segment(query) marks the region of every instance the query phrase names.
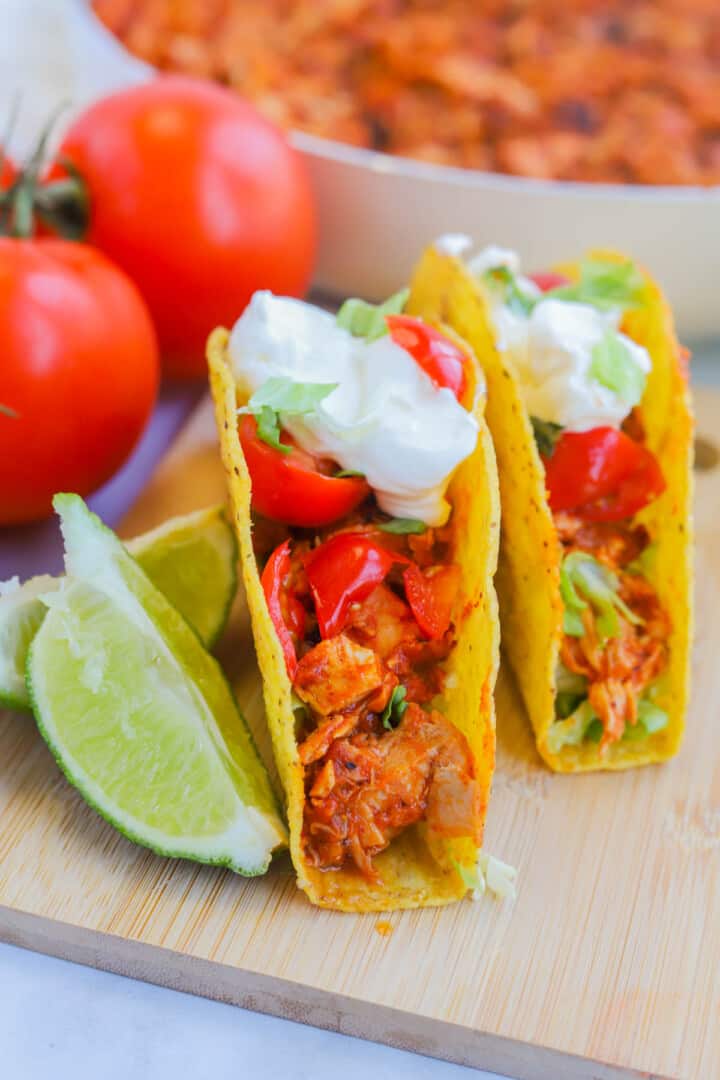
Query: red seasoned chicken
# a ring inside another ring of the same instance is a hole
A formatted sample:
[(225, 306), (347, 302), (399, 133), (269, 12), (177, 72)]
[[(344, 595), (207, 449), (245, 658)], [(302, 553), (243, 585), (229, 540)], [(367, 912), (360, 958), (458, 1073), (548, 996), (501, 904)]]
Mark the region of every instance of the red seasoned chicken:
[(367, 878), (376, 877), (371, 858), (383, 850), (400, 830), (425, 818), (430, 829), (446, 837), (477, 836), (480, 817), (479, 794), (470, 750), (464, 735), (437, 711), (429, 712), (411, 703), (396, 730), (359, 733), (333, 741), (323, 764), (312, 774), (305, 813), (303, 836), (307, 854), (315, 865), (326, 870), (344, 865), (348, 855)]
[(585, 631), (582, 637), (564, 636), (561, 647), (561, 660), (569, 670), (587, 678), (589, 701), (603, 725), (604, 732), (601, 745), (605, 746), (622, 737), (626, 726), (637, 722), (637, 702), (642, 692), (666, 666), (670, 623), (668, 615), (663, 611), (654, 588), (640, 576), (616, 571), (620, 579), (620, 597), (643, 621), (635, 626), (618, 612), (620, 631), (617, 636), (604, 640), (599, 639), (594, 619), (589, 609), (582, 614)]

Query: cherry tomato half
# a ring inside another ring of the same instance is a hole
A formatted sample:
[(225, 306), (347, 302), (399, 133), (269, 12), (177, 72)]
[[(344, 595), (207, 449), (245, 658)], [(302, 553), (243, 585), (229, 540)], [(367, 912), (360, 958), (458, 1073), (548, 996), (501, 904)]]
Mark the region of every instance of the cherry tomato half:
[(570, 284), (570, 279), (565, 275), (551, 271), (542, 271), (527, 275), (542, 292), (547, 292), (553, 289)]
[(264, 442), (257, 434), (257, 425), (254, 416), (246, 415), (241, 418), (239, 425), (239, 437), (251, 479), (252, 504), (257, 511), (267, 517), (291, 525), (306, 527), (317, 527), (327, 525), (347, 515), (369, 495), (370, 487), (362, 477), (337, 478), (319, 473), (314, 457), (294, 445), (286, 455)]
[(550, 507), (554, 511), (572, 510), (585, 520), (616, 521), (631, 517), (665, 490), (665, 482), (656, 458), (648, 449), (621, 431), (610, 427), (599, 427), (586, 432), (564, 432), (558, 440), (551, 456), (545, 462)]
[(412, 563), (402, 572), (407, 600), (417, 623), (425, 636), (431, 639), (440, 639), (450, 626), (452, 610), (460, 583), (460, 568), (454, 564), (432, 567), (424, 572), (416, 565)]
[(286, 540), (273, 551), (264, 567), (261, 579), (261, 583), (272, 622), (281, 645), (289, 678), (293, 679), (297, 669), (297, 658), (294, 638), (299, 640), (304, 633), (305, 611), (300, 602), (288, 591), (287, 580), (291, 570), (290, 541)]
[(351, 603), (364, 600), (386, 577), (395, 562), (408, 563), (404, 556), (395, 554), (360, 533), (339, 533), (311, 552), (305, 563), (305, 569), (315, 605), (320, 633), (323, 638), (335, 636), (344, 628)]
[(442, 333), (419, 319), (408, 315), (387, 315), (386, 321), (392, 340), (407, 351), (438, 387), (449, 388), (458, 400), (462, 400), (467, 388), (467, 376), (466, 371), (467, 357), (457, 345)]

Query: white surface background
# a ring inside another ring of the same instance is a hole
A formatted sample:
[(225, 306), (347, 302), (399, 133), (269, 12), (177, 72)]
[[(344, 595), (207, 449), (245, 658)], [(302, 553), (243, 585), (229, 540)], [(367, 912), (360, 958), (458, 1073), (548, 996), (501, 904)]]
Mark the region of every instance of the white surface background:
[[(223, 1080), (248, 1075), (254, 1080), (369, 1080), (493, 1080), (490, 1073), (483, 1073), (220, 1004), (0, 945), (0, 1076), (15, 1080), (181, 1080), (185, 1078)], [(692, 362), (694, 383), (720, 386), (720, 348), (697, 355)]]
[(0, 944), (0, 1075), (11, 1080), (180, 1080), (184, 1078), (222, 1080), (247, 1076), (255, 1080), (369, 1080), (468, 1080), (491, 1075), (388, 1048), (149, 985)]

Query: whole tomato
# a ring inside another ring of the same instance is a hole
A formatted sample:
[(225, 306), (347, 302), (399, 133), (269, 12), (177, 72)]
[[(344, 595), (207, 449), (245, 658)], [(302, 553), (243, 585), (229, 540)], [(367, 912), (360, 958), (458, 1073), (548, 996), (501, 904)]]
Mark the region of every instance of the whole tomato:
[(17, 170), (11, 159), (5, 155), (0, 146), (0, 192), (10, 187), (17, 175)]
[(82, 244), (53, 240), (0, 239), (0, 525), (28, 522), (51, 512), (51, 499), (58, 490), (88, 494), (110, 477), (130, 454), (148, 419), (156, 396), (159, 365), (156, 337), (147, 308), (133, 283), (102, 254)]
[(205, 345), (208, 334), (217, 325), (234, 323), (254, 291), (263, 287), (284, 295), (302, 295), (309, 282), (315, 246), (315, 213), (309, 182), (302, 162), (281, 133), (234, 93), (204, 81), (162, 75), (151, 82), (113, 94), (93, 106), (70, 128), (59, 154), (71, 161), (87, 185), (89, 225), (85, 238), (119, 264), (139, 286), (155, 321), (166, 371), (172, 376), (200, 376), (206, 373)]

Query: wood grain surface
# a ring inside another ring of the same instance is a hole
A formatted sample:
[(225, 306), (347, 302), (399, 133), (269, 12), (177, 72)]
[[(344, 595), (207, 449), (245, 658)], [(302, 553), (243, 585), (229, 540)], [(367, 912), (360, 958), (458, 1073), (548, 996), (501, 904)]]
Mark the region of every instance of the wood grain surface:
[[(706, 446), (697, 480), (697, 619), (693, 698), (684, 747), (674, 762), (623, 774), (553, 776), (540, 763), (513, 688), (504, 676), (498, 691), (498, 760), (485, 847), (520, 868), (517, 902), (463, 902), (449, 908), (399, 913), (387, 917), (342, 915), (313, 909), (298, 890), (284, 857), (265, 879), (244, 880), (227, 872), (160, 858), (130, 844), (86, 807), (60, 774), (29, 716), (0, 713), (0, 938), (27, 947), (264, 1011), (531, 1080), (645, 1076), (713, 1080), (720, 1073), (720, 470), (716, 455)], [(208, 403), (193, 417), (125, 523), (124, 534), (132, 535), (175, 513), (214, 503), (225, 494)], [(221, 650), (251, 724), (262, 726), (262, 703), (242, 598)], [(698, 430), (711, 446), (720, 440), (720, 394), (698, 395)]]

